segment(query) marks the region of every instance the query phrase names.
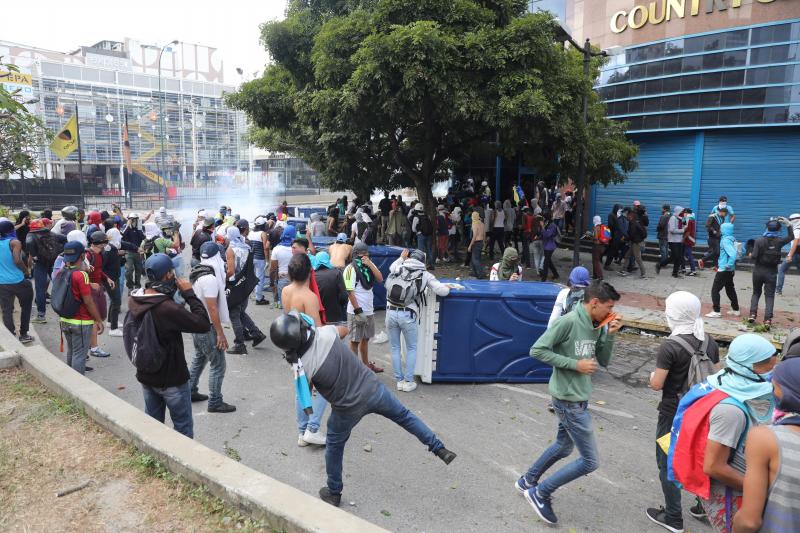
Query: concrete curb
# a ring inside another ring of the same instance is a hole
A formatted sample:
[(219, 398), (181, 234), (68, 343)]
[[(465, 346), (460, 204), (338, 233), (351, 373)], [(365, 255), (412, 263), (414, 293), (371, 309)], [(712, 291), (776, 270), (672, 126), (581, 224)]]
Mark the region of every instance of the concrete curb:
[[(116, 436), (159, 459), (172, 471), (199, 485), (206, 487), (210, 493), (266, 522), (277, 531), (294, 532), (325, 532), (378, 533), (386, 530), (235, 461), (159, 423), (144, 413), (65, 365), (63, 361), (40, 345), (24, 346), (4, 328), (0, 328), (0, 346), (16, 356), (17, 364), (21, 358), (22, 366), (52, 392), (71, 398), (85, 409), (89, 417)], [(0, 369), (4, 359), (0, 357)]]
[(15, 352), (9, 351), (0, 352), (0, 369), (6, 369), (15, 367), (20, 365), (21, 359), (19, 355)]

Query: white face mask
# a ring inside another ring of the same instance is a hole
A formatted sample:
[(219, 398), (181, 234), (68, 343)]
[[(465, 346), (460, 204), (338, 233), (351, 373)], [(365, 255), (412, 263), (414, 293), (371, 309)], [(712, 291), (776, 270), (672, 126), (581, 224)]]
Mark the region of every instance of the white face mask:
[(622, 210), (618, 210), (616, 214), (618, 218), (619, 217), (622, 215)]
[(726, 208), (727, 206), (727, 202), (719, 202), (718, 207), (720, 209)]

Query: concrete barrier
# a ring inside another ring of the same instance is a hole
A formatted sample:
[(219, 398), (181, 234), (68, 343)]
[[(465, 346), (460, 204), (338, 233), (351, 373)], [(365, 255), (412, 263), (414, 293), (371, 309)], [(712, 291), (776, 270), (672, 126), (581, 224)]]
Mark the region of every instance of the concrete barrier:
[(0, 359), (0, 369), (4, 360), (18, 362), (52, 392), (72, 399), (82, 406), (90, 418), (120, 438), (163, 462), (170, 470), (197, 484), (205, 487), (214, 495), (267, 523), (277, 531), (294, 532), (332, 532), (365, 533), (385, 532), (385, 530), (229, 458), (191, 439), (156, 421), (141, 411), (70, 368), (58, 357), (39, 345), (25, 347), (4, 328), (0, 328), (0, 347), (18, 358), (10, 357)]

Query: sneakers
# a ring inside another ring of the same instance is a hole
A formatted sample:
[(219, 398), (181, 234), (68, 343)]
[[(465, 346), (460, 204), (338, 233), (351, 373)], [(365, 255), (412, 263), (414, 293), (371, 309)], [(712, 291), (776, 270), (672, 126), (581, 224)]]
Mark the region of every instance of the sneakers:
[(705, 317), (710, 318), (721, 318), (722, 316), (720, 312), (714, 311), (708, 312), (710, 313), (705, 314)]
[(750, 315), (747, 320), (747, 321), (749, 324), (753, 324), (756, 322), (757, 316), (755, 315)]
[(374, 362), (370, 362), (366, 365), (375, 373), (380, 373), (384, 372), (384, 369), (375, 365)]
[(248, 354), (246, 346), (243, 344), (234, 344), (234, 346), (228, 350), (227, 351), (226, 353), (232, 355), (244, 355)]
[(660, 274), (661, 269), (662, 267), (660, 262), (656, 262), (655, 266), (655, 270), (657, 275)]
[(259, 306), (263, 306), (271, 304), (270, 303), (267, 299), (263, 298), (259, 300), (256, 300), (255, 305)]
[(203, 394), (198, 392), (192, 392), (191, 395), (191, 401), (194, 402), (206, 401), (209, 398), (208, 395)]
[(734, 310), (732, 309), (728, 311), (727, 314), (733, 316), (741, 316), (741, 312), (738, 310)]
[(260, 332), (259, 334), (252, 339), (252, 345), (254, 348), (256, 347), (267, 338), (266, 335)]
[(767, 330), (771, 330), (772, 322), (772, 320), (770, 319), (768, 320), (764, 320), (763, 325)]
[(310, 444), (304, 440), (304, 434), (299, 434), (297, 443), (298, 447), (306, 447)]
[(396, 390), (399, 391), (403, 391), (405, 382), (403, 381), (399, 381), (397, 382), (396, 383)]
[(418, 386), (415, 380), (410, 382), (406, 381), (408, 382), (404, 382), (403, 388), (403, 392), (411, 392), (415, 390), (416, 390), (417, 386)]
[(629, 273), (624, 270), (620, 270), (618, 273), (620, 276), (625, 277), (629, 275)]
[(331, 493), (327, 486), (319, 489), (319, 495), (321, 499), (327, 503), (337, 507), (339, 507), (341, 502), (341, 494), (335, 494)]
[(533, 489), (525, 492), (524, 494), (525, 498), (542, 520), (549, 524), (556, 524), (558, 520), (552, 508), (551, 499), (542, 497), (538, 492), (538, 489)]
[(228, 413), (236, 411), (236, 407), (232, 405), (228, 404), (222, 401), (219, 405), (213, 407), (209, 406), (207, 410), (210, 413)]
[(37, 315), (36, 317), (31, 319), (30, 322), (36, 324), (44, 324), (48, 323), (44, 315)]
[(121, 329), (117, 328), (118, 329), (110, 329), (108, 333), (109, 337), (122, 337), (123, 333)]
[(695, 518), (699, 520), (706, 520), (707, 516), (706, 512), (702, 504), (699, 500), (696, 500), (696, 504), (689, 509), (689, 513)]
[(647, 508), (646, 513), (647, 517), (653, 522), (674, 533), (683, 533), (684, 529), (682, 520), (678, 521), (670, 521), (667, 519), (665, 510), (662, 506), (661, 508)]
[(435, 451), (435, 455), (441, 459), (445, 464), (449, 465), (457, 456), (455, 453), (443, 447)]
[(306, 443), (321, 446), (326, 446), (326, 437), (319, 432), (312, 432), (307, 428), (305, 432), (302, 437), (302, 438)]
[(695, 271), (691, 271), (685, 274), (688, 276), (697, 276), (697, 272)]
[(29, 344), (33, 342), (35, 340), (31, 335), (27, 334), (21, 334), (19, 337), (19, 341), (23, 344)]
[(535, 489), (538, 484), (532, 484), (528, 483), (524, 476), (522, 476), (516, 481), (515, 486), (516, 490), (522, 494), (531, 489)]
[(90, 355), (94, 357), (101, 358), (106, 358), (110, 356), (111, 355), (110, 353), (105, 351), (99, 347), (95, 347), (90, 349)]
[(782, 290), (776, 290), (775, 294), (778, 296), (782, 296)]

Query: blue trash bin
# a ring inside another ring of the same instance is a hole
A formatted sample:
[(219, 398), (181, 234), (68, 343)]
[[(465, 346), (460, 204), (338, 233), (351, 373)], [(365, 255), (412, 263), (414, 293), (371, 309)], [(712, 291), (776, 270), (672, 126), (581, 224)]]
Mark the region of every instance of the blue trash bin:
[(305, 235), (307, 225), (307, 221), (303, 219), (295, 218), (288, 218), (285, 224), (295, 227), (298, 235), (301, 234)]
[(448, 297), (439, 298), (438, 325), (434, 337), (437, 342), (435, 367), (432, 374), (432, 381), (447, 382), (481, 382), (542, 383), (549, 380), (553, 368), (529, 356), (530, 348), (545, 330), (557, 295), (562, 287), (552, 283), (469, 280), (465, 281), (441, 280), (461, 284), (465, 289), (451, 291)]

